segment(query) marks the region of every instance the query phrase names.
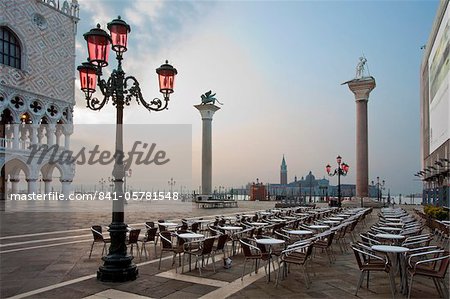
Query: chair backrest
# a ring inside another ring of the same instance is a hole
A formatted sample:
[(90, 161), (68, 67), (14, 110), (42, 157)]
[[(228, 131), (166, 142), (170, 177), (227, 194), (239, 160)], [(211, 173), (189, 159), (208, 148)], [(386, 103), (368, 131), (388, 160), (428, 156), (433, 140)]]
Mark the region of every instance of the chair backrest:
[(213, 237), (211, 237), (206, 239), (201, 243), (203, 244), (202, 249), (202, 254), (204, 255), (209, 254), (211, 253), (213, 249), (213, 245), (215, 241), (215, 238)]
[(129, 237), (128, 239), (130, 244), (135, 243), (137, 243), (139, 238), (139, 236), (141, 229), (132, 229), (132, 231), (131, 229), (129, 233)]
[(164, 223), (166, 221), (164, 219), (160, 219), (159, 218), (158, 223)]
[[(440, 266), (437, 271), (437, 275), (440, 277), (444, 278), (446, 275), (447, 271), (449, 267), (450, 259), (449, 251), (445, 251), (443, 254), (444, 257), (443, 258), (441, 261)], [(448, 280), (447, 281), (448, 283)]]
[(333, 239), (335, 235), (335, 232), (331, 232), (326, 235), (327, 241), (327, 247), (331, 246), (332, 244)]
[(218, 237), (218, 242), (216, 248), (216, 250), (223, 250), (228, 240), (228, 235), (224, 234), (223, 234)]
[(179, 226), (179, 230), (188, 230), (188, 223), (183, 221), (182, 220), (182, 224), (180, 228)]
[(191, 226), (191, 231), (195, 233), (196, 233), (198, 232), (200, 223), (198, 222), (194, 222)]
[(98, 225), (95, 225), (91, 227), (92, 235), (93, 233), (94, 242), (101, 241), (103, 241), (102, 228), (102, 227)]
[(166, 226), (164, 226), (160, 224), (158, 224), (159, 230), (160, 232), (167, 231), (167, 230)]
[(155, 227), (155, 223), (152, 221), (149, 221), (145, 222), (145, 224), (147, 228), (151, 228)]
[(242, 244), (241, 245), (245, 257), (251, 257), (256, 255), (252, 253), (252, 249), (257, 250), (259, 253), (260, 251), (260, 249), (256, 247), (251, 245), (249, 239), (243, 238), (238, 241)]
[(155, 241), (156, 236), (158, 228), (154, 227), (153, 228), (149, 228), (147, 231), (146, 240), (149, 241)]
[(171, 233), (168, 231), (161, 231), (159, 234), (161, 242), (162, 242), (162, 248), (165, 249), (171, 249), (173, 248), (171, 238)]

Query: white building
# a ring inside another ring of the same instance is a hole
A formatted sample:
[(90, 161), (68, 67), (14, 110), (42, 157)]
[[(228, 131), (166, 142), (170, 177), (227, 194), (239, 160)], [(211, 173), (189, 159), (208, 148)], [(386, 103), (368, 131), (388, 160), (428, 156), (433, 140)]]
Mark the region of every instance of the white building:
[[(6, 191), (17, 194), (19, 182), (25, 179), (27, 192), (51, 192), (52, 180), (58, 179), (60, 183), (54, 190), (68, 194), (74, 174), (74, 168), (72, 164), (49, 163), (48, 157), (39, 162), (38, 159), (30, 159), (30, 145), (59, 145), (61, 149), (70, 149), (70, 136), (72, 132), (74, 98), (75, 60), (75, 36), (79, 10), (77, 1), (35, 0), (1, 0), (0, 5), (0, 113), (1, 117), (0, 136), (0, 156), (2, 199)], [(43, 182), (45, 188), (40, 188)]]

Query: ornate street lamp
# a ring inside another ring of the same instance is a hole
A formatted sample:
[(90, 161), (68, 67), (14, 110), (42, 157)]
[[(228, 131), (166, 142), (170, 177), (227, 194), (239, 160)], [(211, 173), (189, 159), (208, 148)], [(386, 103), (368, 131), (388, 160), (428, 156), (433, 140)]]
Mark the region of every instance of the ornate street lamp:
[(326, 170), (329, 176), (333, 176), (337, 175), (338, 177), (338, 207), (341, 207), (341, 190), (340, 177), (342, 176), (346, 176), (348, 172), (349, 168), (348, 164), (342, 162), (342, 157), (338, 155), (336, 159), (338, 166), (332, 173), (330, 164), (326, 164)]
[(176, 183), (177, 182), (172, 179), (174, 178), (171, 178), (169, 182), (168, 180), (168, 183), (170, 187), (170, 196), (173, 197), (173, 187)]
[[(380, 178), (381, 177), (377, 176), (377, 182), (375, 185), (373, 180), (372, 182), (371, 182), (373, 186), (376, 186), (377, 188), (377, 201), (381, 201), (382, 197), (382, 190), (384, 190), (385, 182), (385, 180), (382, 180), (381, 184), (380, 182)], [(383, 200), (383, 207), (384, 205), (384, 198)]]
[[(97, 279), (104, 281), (123, 281), (134, 280), (138, 273), (138, 269), (132, 261), (133, 257), (127, 254), (127, 248), (125, 243), (127, 226), (124, 222), (124, 181), (126, 173), (123, 161), (124, 154), (123, 149), (123, 109), (134, 99), (150, 111), (161, 111), (167, 108), (170, 94), (173, 93), (174, 80), (177, 70), (167, 62), (155, 70), (158, 75), (160, 91), (163, 95), (163, 100), (155, 98), (149, 102), (145, 101), (142, 95), (139, 83), (134, 76), (126, 76), (122, 68), (123, 55), (127, 50), (128, 35), (131, 30), (129, 25), (119, 17), (107, 24), (109, 34), (100, 28), (99, 24), (84, 35), (87, 45), (89, 57), (87, 62), (82, 63), (77, 69), (80, 75), (81, 89), (84, 93), (88, 108), (95, 110), (101, 110), (110, 99), (116, 108), (116, 135), (115, 160), (113, 172), (114, 189), (118, 200), (113, 201), (112, 222), (109, 227), (111, 239), (108, 255), (102, 258), (104, 264), (98, 268)], [(106, 79), (102, 79), (102, 69), (108, 65), (109, 45), (116, 54), (117, 68), (113, 70), (110, 77)], [(104, 99), (99, 99), (93, 96), (96, 90), (97, 84)]]

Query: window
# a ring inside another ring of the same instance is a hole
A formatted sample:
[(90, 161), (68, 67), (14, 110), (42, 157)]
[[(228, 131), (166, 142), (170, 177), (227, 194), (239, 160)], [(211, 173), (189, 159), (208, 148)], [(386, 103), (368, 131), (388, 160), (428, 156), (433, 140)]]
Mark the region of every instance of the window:
[(18, 38), (16, 36), (13, 32), (6, 27), (1, 26), (0, 29), (0, 63), (16, 68), (21, 69), (21, 50)]

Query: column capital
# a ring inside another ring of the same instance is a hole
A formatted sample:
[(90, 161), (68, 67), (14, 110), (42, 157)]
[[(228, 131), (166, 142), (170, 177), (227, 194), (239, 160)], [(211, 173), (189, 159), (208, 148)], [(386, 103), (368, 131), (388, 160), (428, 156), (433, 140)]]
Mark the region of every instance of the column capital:
[(198, 105), (194, 105), (195, 108), (199, 110), (200, 114), (201, 114), (202, 120), (212, 120), (215, 112), (221, 108), (213, 104), (200, 104)]
[(348, 84), (349, 89), (354, 93), (355, 97), (355, 101), (368, 101), (369, 95), (370, 93), (376, 86), (375, 78), (371, 77), (365, 77), (358, 79), (354, 79), (350, 81), (348, 81), (342, 84)]

